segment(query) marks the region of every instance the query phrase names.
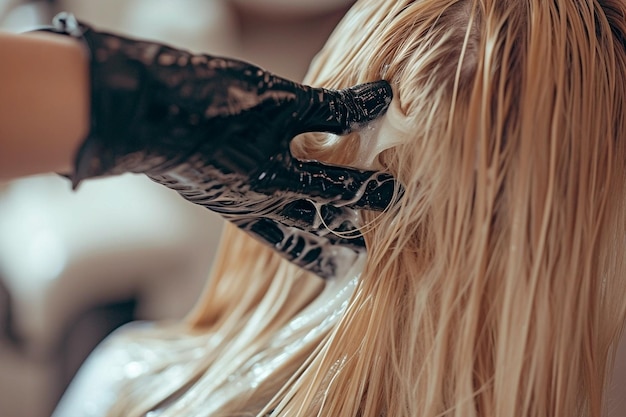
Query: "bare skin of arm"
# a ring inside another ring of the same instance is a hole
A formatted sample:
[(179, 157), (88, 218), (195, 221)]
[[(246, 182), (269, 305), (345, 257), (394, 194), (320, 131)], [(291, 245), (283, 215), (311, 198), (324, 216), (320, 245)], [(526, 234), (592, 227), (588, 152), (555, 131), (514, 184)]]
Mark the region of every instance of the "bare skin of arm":
[(65, 173), (71, 170), (76, 149), (87, 134), (89, 125), (89, 76), (87, 55), (79, 41), (70, 38), (42, 33), (33, 33), (22, 35), (0, 32), (0, 56), (2, 60), (0, 67), (0, 181), (13, 179), (18, 177), (49, 172)]

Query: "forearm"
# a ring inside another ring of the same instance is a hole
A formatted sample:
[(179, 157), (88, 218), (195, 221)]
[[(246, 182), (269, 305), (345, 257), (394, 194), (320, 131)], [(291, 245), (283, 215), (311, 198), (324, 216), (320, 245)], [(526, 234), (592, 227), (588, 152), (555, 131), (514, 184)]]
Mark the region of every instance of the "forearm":
[(67, 37), (44, 33), (31, 33), (23, 35), (0, 33), (0, 59), (4, 62), (0, 66), (0, 181), (27, 175), (48, 172), (69, 172), (72, 168), (74, 155), (81, 141), (86, 137), (89, 127), (89, 80), (88, 61), (85, 51), (77, 40)]

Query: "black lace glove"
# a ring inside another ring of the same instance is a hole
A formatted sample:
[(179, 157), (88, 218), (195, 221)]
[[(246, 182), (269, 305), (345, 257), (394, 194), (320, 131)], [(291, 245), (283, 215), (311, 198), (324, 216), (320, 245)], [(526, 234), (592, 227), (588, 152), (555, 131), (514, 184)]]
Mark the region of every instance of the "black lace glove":
[(77, 153), (74, 173), (69, 175), (75, 187), (86, 178), (130, 172), (147, 174), (150, 178), (175, 190), (188, 200), (211, 209), (273, 247), (293, 262), (323, 277), (331, 277), (343, 272), (365, 248), (358, 231), (357, 209), (384, 210), (397, 192), (393, 178), (387, 174), (296, 160), (289, 153), (289, 142), (297, 133), (320, 131), (342, 134), (362, 126), (385, 112), (392, 98), (391, 88), (385, 80), (338, 91), (308, 87), (280, 78), (252, 65), (237, 60), (192, 54), (157, 43), (128, 39), (114, 34), (99, 32), (76, 21), (72, 15), (64, 13), (55, 18), (53, 27), (46, 30), (75, 37), (85, 42), (90, 54), (91, 88), (91, 131)]

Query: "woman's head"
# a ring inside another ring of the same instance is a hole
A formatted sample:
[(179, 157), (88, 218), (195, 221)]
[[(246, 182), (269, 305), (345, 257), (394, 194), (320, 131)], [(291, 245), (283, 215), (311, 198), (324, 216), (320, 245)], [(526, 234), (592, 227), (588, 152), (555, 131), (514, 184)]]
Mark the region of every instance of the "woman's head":
[[(350, 11), (313, 64), (307, 82), (338, 88), (385, 77), (393, 85), (395, 97), (387, 116), (364, 131), (345, 138), (305, 136), (292, 148), (297, 155), (326, 161), (388, 170), (405, 186), (404, 197), (384, 213), (363, 213), (363, 230), (368, 246), (368, 259), (353, 299), (331, 333), (300, 357), (304, 367), (281, 374), (280, 393), (269, 405), (277, 415), (387, 416), (527, 416), (600, 414), (608, 356), (624, 319), (626, 292), (624, 254), (626, 154), (624, 116), (626, 101), (626, 3), (622, 1), (560, 0), (361, 0)], [(245, 263), (227, 253), (216, 270), (212, 287), (221, 308), (198, 309), (196, 323), (216, 324), (238, 299), (226, 286), (262, 276), (261, 282), (302, 274), (282, 265), (267, 251), (239, 236), (234, 240), (252, 249)], [(258, 268), (260, 254), (273, 260), (269, 269)]]

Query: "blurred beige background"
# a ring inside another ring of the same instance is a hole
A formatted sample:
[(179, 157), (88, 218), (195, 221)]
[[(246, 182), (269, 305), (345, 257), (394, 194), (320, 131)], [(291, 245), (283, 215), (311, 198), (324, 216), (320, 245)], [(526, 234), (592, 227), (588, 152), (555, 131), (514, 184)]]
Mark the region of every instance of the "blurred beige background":
[[(53, 175), (26, 179), (0, 186), (0, 417), (47, 417), (76, 369), (92, 348), (113, 329), (131, 320), (179, 319), (190, 309), (201, 291), (214, 256), (222, 225), (221, 219), (204, 209), (187, 203), (171, 192), (137, 175), (84, 183), (78, 192), (72, 193), (67, 182)], [(12, 31), (28, 30), (46, 22), (58, 11), (66, 10), (97, 26), (140, 37), (147, 37), (198, 52), (237, 57), (253, 62), (278, 74), (297, 80), (302, 78), (310, 61), (353, 0), (49, 0), (44, 1), (0, 0), (0, 28)], [(626, 417), (626, 342), (618, 354), (608, 407), (610, 417)]]

